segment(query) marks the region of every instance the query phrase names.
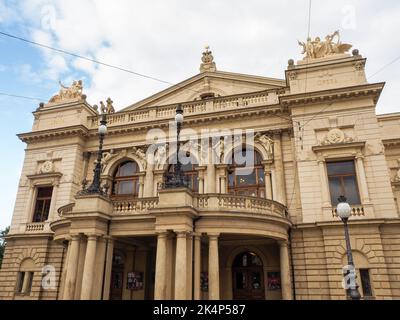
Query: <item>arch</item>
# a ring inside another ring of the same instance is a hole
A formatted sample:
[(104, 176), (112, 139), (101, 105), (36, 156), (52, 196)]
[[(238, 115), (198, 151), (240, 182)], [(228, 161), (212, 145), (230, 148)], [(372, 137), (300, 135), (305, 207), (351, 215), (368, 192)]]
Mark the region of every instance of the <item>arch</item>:
[(217, 94), (220, 96), (226, 96), (227, 94), (226, 92), (218, 88), (212, 86), (210, 87), (203, 87), (202, 89), (196, 90), (198, 92), (194, 93), (188, 97), (187, 101), (193, 101), (191, 100), (199, 101), (199, 100), (202, 94), (209, 93), (215, 93), (217, 96)]
[[(352, 250), (352, 252), (354, 263), (357, 269), (364, 268), (370, 268), (370, 262), (367, 256), (362, 252), (358, 250)], [(347, 265), (347, 255), (345, 252), (342, 256), (342, 266)]]
[(136, 162), (140, 170), (140, 172), (145, 172), (146, 170), (144, 166), (143, 167), (143, 162), (137, 156), (133, 154), (129, 154), (131, 155), (121, 155), (113, 159), (107, 164), (106, 165), (103, 171), (103, 175), (108, 175), (106, 176), (112, 177), (116, 169), (121, 163), (129, 161), (133, 161)]
[(235, 143), (228, 149), (228, 150), (224, 156), (223, 161), (224, 164), (229, 164), (233, 153), (237, 151), (240, 146), (245, 147), (247, 148), (248, 146), (252, 149), (260, 154), (263, 161), (268, 160), (268, 156), (266, 152), (264, 147), (259, 143), (255, 142), (254, 143), (249, 145), (240, 141)]
[(254, 252), (261, 260), (264, 268), (269, 265), (269, 261), (267, 257), (262, 250), (255, 246), (251, 245), (245, 245), (247, 246), (242, 245), (244, 246), (239, 246), (232, 250), (228, 256), (225, 267), (227, 268), (231, 268), (233, 267), (233, 263), (236, 257), (241, 254), (247, 252)]
[(31, 259), (35, 265), (35, 268), (39, 268), (40, 264), (39, 262), (40, 256), (40, 255), (36, 248), (29, 247), (31, 248), (26, 248), (22, 250), (22, 251), (15, 260), (15, 267), (18, 269), (24, 261), (24, 260)]
[(130, 196), (138, 197), (140, 192), (139, 190), (140, 186), (140, 169), (139, 165), (136, 161), (130, 160), (126, 160), (128, 161), (123, 161), (118, 164), (112, 173), (112, 185), (111, 194), (113, 197), (117, 197), (121, 196), (123, 197)]
[(32, 271), (38, 268), (35, 262), (32, 258), (26, 258), (20, 263), (19, 270), (22, 271)]
[[(164, 172), (168, 172), (169, 166), (175, 162), (176, 157), (176, 153), (175, 152), (171, 154), (168, 154), (168, 156), (165, 162), (165, 163), (160, 169), (164, 171)], [(193, 158), (198, 162), (193, 164), (200, 166), (200, 161), (196, 156), (195, 154), (192, 154), (189, 156)]]

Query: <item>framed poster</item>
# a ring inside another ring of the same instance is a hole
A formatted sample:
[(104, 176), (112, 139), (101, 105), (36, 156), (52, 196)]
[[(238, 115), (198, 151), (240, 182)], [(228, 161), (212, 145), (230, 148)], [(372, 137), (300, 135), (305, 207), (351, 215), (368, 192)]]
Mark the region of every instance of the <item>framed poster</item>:
[(280, 272), (268, 272), (267, 275), (267, 279), (268, 290), (272, 290), (270, 291), (276, 290), (280, 290), (281, 288), (281, 283)]
[(136, 272), (128, 272), (127, 279), (127, 289), (132, 290), (142, 290), (143, 288), (143, 272), (139, 272), (135, 271)]
[(208, 291), (208, 272), (201, 272), (200, 286), (202, 291)]

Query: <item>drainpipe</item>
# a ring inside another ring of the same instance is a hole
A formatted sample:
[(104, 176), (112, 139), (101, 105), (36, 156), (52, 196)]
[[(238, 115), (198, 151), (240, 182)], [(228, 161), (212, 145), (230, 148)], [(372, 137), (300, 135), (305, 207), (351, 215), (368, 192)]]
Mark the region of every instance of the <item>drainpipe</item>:
[(111, 220), (108, 220), (107, 225), (107, 235), (106, 244), (104, 261), (103, 270), (102, 288), (101, 291), (101, 300), (103, 300), (104, 296), (105, 277), (106, 276), (105, 272), (106, 272), (107, 259), (108, 253), (108, 249), (110, 232), (110, 228)]
[(290, 260), (291, 268), (292, 284), (293, 282), (292, 288), (293, 300), (296, 300), (296, 290), (295, 283), (296, 285), (295, 277), (295, 273), (293, 260), (292, 245), (292, 228), (290, 227), (288, 231), (289, 239), (289, 244)]

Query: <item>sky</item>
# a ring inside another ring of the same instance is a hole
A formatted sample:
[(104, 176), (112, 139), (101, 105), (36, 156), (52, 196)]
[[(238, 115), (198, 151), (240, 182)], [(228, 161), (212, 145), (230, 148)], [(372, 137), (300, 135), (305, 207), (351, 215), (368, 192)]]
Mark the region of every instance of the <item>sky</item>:
[[(133, 1), (129, 0), (62, 0), (58, 1), (36, 0), (0, 0), (0, 31), (91, 58), (173, 83), (177, 83), (198, 73), (202, 51), (207, 44), (211, 47), (218, 70), (272, 77), (283, 79), (288, 59), (300, 60), (302, 56), (297, 40), (305, 41), (309, 32), (313, 38), (340, 30), (342, 42), (353, 44), (367, 60), (366, 70), (369, 83), (386, 81), (386, 86), (377, 107), (377, 113), (400, 112), (396, 97), (400, 88), (400, 78), (395, 76), (400, 72), (400, 41), (398, 35), (400, 28), (400, 2), (393, 0), (341, 0), (331, 1), (313, 0), (309, 25), (309, 0), (239, 0), (204, 0), (200, 1), (166, 0)], [(90, 103), (94, 104), (111, 97), (117, 110), (121, 109), (169, 86), (165, 84), (68, 56), (0, 35), (0, 93), (19, 95), (36, 98), (46, 102), (59, 90), (59, 81), (69, 86), (74, 79), (83, 79), (85, 92)], [(3, 153), (0, 157), (0, 230), (10, 224), (23, 161), (25, 144), (18, 140), (15, 134), (30, 131), (33, 123), (32, 112), (38, 107), (38, 101), (0, 95), (0, 149)]]

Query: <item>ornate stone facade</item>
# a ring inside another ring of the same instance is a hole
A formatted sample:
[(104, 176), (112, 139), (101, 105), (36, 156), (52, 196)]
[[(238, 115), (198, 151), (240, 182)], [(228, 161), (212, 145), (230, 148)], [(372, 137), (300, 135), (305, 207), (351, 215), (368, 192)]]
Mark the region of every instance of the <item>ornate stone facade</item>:
[[(383, 83), (367, 83), (364, 70), (365, 60), (356, 49), (352, 55), (346, 54), (351, 46), (340, 43), (337, 32), (322, 41), (318, 39), (302, 44), (307, 59), (296, 62), (290, 59), (284, 80), (218, 71), (208, 47), (203, 55), (200, 74), (115, 113), (111, 98), (99, 108), (90, 106), (82, 96), (82, 82), (76, 82), (36, 110), (32, 131), (18, 136), (27, 146), (8, 243), (0, 275), (0, 299), (345, 299), (341, 271), (346, 262), (343, 226), (336, 214), (333, 194), (337, 176), (330, 166), (345, 161), (352, 169), (355, 184), (351, 190), (343, 190), (353, 197), (350, 233), (360, 288), (364, 299), (400, 299), (400, 187), (399, 178), (400, 140), (400, 114), (376, 115), (375, 108), (383, 87)], [(173, 169), (175, 132), (169, 126), (178, 103), (182, 104), (185, 115), (181, 140), (183, 157), (197, 159), (197, 165), (183, 164), (190, 188), (163, 189), (164, 176)], [(107, 196), (78, 195), (79, 191), (92, 180), (98, 146), (99, 111), (107, 114), (108, 128), (102, 161), (102, 185), (107, 185)], [(250, 147), (249, 129), (253, 132), (254, 143), (250, 146), (257, 156), (251, 175), (239, 175), (248, 166), (232, 161), (234, 154)], [(224, 132), (215, 140), (211, 133), (223, 129), (241, 131), (230, 140)], [(190, 136), (208, 130), (204, 141), (191, 141)], [(43, 278), (52, 275), (55, 286), (43, 286)]]

